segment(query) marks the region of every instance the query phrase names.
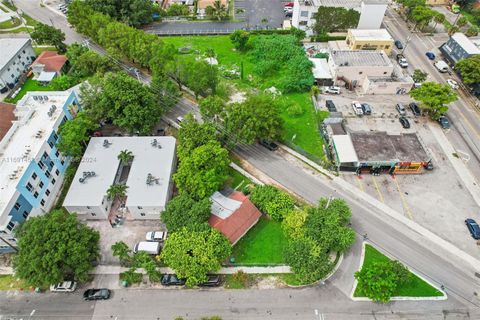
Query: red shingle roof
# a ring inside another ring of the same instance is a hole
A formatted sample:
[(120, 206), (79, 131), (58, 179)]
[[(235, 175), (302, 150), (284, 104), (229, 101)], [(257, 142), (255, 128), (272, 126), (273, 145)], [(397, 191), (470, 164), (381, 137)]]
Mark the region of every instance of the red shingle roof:
[(261, 216), (260, 212), (244, 194), (240, 192), (234, 191), (228, 198), (242, 202), (241, 206), (226, 219), (222, 219), (212, 213), (209, 219), (209, 224), (214, 228), (221, 232), (234, 245), (250, 228), (254, 226)]
[(43, 70), (43, 71), (48, 72), (60, 72), (60, 71), (68, 59), (65, 55), (60, 55), (55, 52), (49, 51), (43, 51), (37, 58), (33, 63), (32, 65), (38, 64), (42, 64), (45, 66)]
[(0, 139), (1, 141), (11, 127), (12, 125), (12, 121), (16, 120), (15, 113), (14, 115), (15, 105), (11, 104), (0, 102)]

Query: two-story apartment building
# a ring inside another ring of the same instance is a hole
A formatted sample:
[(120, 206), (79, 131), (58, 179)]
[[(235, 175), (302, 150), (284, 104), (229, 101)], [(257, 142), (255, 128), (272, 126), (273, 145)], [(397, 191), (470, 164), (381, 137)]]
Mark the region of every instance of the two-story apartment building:
[(36, 55), (31, 44), (31, 39), (25, 38), (5, 38), (0, 40), (0, 47), (1, 51), (0, 58), (0, 91), (4, 92), (13, 87), (23, 73), (27, 71), (29, 67), (34, 60)]
[(348, 34), (346, 40), (347, 46), (352, 50), (363, 50), (384, 51), (388, 56), (391, 53), (394, 41), (386, 29), (349, 29)]
[[(19, 101), (10, 118), (8, 131), (4, 129), (0, 144), (0, 235), (11, 245), (15, 246), (16, 240), (13, 234), (15, 227), (22, 223), (30, 217), (41, 215), (48, 212), (53, 206), (63, 181), (65, 171), (69, 163), (68, 158), (62, 157), (56, 147), (59, 137), (58, 130), (61, 125), (75, 117), (79, 108), (78, 98), (74, 92), (65, 91), (63, 92), (29, 92)], [(8, 252), (12, 250), (10, 246), (2, 242), (0, 246), (0, 253)]]
[(440, 48), (440, 50), (446, 59), (452, 64), (455, 64), (459, 61), (471, 57), (471, 56), (480, 54), (480, 48), (476, 46), (474, 42), (472, 41), (462, 33), (459, 32), (452, 35), (447, 42), (443, 44)]

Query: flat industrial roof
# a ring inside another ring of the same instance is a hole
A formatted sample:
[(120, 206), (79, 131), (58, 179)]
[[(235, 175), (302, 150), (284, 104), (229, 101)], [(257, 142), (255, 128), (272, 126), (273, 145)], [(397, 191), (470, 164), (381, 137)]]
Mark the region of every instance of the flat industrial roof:
[[(43, 144), (48, 138), (60, 117), (63, 107), (72, 93), (67, 91), (61, 92), (28, 92), (23, 98), (18, 101), (14, 112), (17, 118), (13, 123), (3, 138), (0, 142), (0, 213), (4, 211), (5, 207), (11, 199), (15, 192), (16, 187), (32, 159), (41, 157), (38, 153)], [(51, 117), (48, 113), (53, 105), (57, 106)], [(42, 101), (33, 99), (34, 95), (35, 97), (42, 96)], [(48, 96), (48, 101), (43, 98)]]
[(31, 41), (29, 38), (2, 38), (4, 39), (0, 39), (0, 46), (1, 50), (0, 59), (0, 70), (2, 70), (6, 65), (18, 52), (25, 44)]
[(338, 51), (334, 50), (330, 54), (330, 58), (334, 60), (335, 65), (340, 66), (392, 66), (391, 61), (383, 51), (358, 51), (342, 50)]
[(312, 71), (315, 79), (332, 79), (332, 74), (331, 76), (330, 70), (327, 59), (323, 58), (309, 58), (309, 59), (313, 64)]
[(480, 54), (480, 48), (477, 47), (473, 41), (472, 41), (466, 36), (462, 33), (459, 32), (452, 35), (451, 38), (455, 40), (468, 54)]
[[(81, 206), (96, 206), (101, 205), (107, 190), (114, 182), (120, 162), (117, 157), (122, 150), (131, 151), (134, 156), (126, 183), (128, 187), (127, 194), (126, 206), (148, 206), (152, 207), (163, 206), (167, 203), (168, 192), (175, 159), (175, 137), (146, 136), (144, 137), (92, 137), (89, 143), (64, 202), (64, 207)], [(78, 180), (83, 177), (83, 172), (90, 172), (95, 172), (95, 176), (87, 178), (83, 183)], [(149, 173), (156, 180), (152, 183), (146, 184)], [(104, 146), (104, 140), (108, 140), (108, 147)], [(156, 140), (156, 144), (152, 143)]]
[(335, 149), (338, 159), (340, 163), (345, 163), (358, 162), (358, 159), (355, 148), (349, 135), (333, 135), (332, 137)]
[(348, 30), (356, 40), (370, 41), (379, 40), (389, 41), (393, 41), (393, 39), (389, 33), (386, 29), (350, 29)]
[(426, 152), (416, 134), (413, 133), (409, 133), (397, 135), (390, 135), (385, 132), (352, 132), (350, 134), (352, 142), (360, 162), (375, 161), (387, 161), (396, 160), (408, 162), (421, 162), (428, 161), (429, 157)]

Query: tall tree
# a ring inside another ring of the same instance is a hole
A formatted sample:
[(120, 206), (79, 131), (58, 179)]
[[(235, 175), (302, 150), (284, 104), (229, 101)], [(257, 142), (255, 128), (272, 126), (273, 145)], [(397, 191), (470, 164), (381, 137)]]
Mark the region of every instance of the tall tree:
[(448, 104), (457, 100), (457, 95), (449, 85), (445, 84), (441, 84), (434, 82), (424, 82), (421, 87), (418, 87), (410, 91), (410, 96), (416, 100), (421, 102), (420, 106), (423, 111), (429, 113), (430, 117), (435, 120), (439, 118), (448, 111)]
[(415, 6), (411, 12), (411, 17), (412, 19), (415, 23), (414, 29), (416, 29), (419, 25), (421, 30), (424, 28), (431, 22), (433, 18), (437, 15), (435, 11), (428, 7), (424, 6)]
[(180, 160), (185, 159), (190, 156), (195, 149), (206, 144), (211, 141), (216, 141), (217, 135), (215, 127), (209, 123), (200, 123), (195, 120), (191, 114), (188, 114), (183, 121), (180, 129), (178, 135), (178, 148), (177, 153)]
[(200, 100), (199, 104), (199, 108), (203, 118), (208, 119), (214, 120), (218, 120), (219, 115), (224, 111), (226, 105), (224, 100), (218, 96), (214, 95), (213, 96), (209, 96)]
[(460, 60), (455, 66), (456, 69), (460, 71), (461, 76), (464, 83), (468, 85), (480, 83), (480, 55), (475, 55), (466, 59)]
[(427, 78), (428, 74), (420, 69), (415, 69), (412, 77), (415, 83), (420, 83), (424, 82)]
[(86, 0), (85, 4), (93, 8), (94, 10), (110, 16), (118, 21), (123, 22), (131, 26), (136, 27), (152, 22), (152, 15), (154, 11), (154, 7), (152, 1), (148, 0)]
[(174, 180), (180, 192), (188, 193), (194, 199), (199, 200), (208, 197), (220, 188), (228, 177), (227, 172), (230, 161), (227, 150), (221, 147), (217, 141), (211, 141), (206, 144), (195, 149), (187, 158), (183, 158), (180, 163), (177, 171), (174, 176)]
[(221, 0), (215, 0), (212, 7), (211, 5), (210, 5), (206, 7), (205, 11), (206, 15), (219, 21), (223, 20), (224, 19), (228, 16), (228, 12), (225, 5), (223, 4)]
[(38, 44), (42, 45), (46, 44), (55, 46), (55, 47), (59, 53), (66, 53), (67, 47), (64, 42), (65, 40), (65, 34), (60, 30), (48, 25), (38, 22), (35, 26), (34, 30), (31, 34), (32, 39)]
[(237, 30), (231, 34), (230, 37), (231, 41), (236, 49), (241, 51), (245, 51), (247, 48), (247, 44), (250, 37), (250, 33), (246, 31), (242, 30)]
[(161, 259), (171, 268), (175, 271), (178, 277), (186, 279), (186, 286), (193, 286), (206, 281), (208, 273), (218, 271), (221, 267), (221, 262), (227, 258), (231, 252), (231, 246), (228, 240), (220, 233), (216, 230), (212, 228), (210, 230), (198, 232), (193, 232), (185, 228), (179, 231), (171, 233), (165, 242), (165, 245), (161, 254)]
[(360, 17), (360, 13), (353, 9), (348, 9), (341, 7), (334, 7), (320, 6), (314, 16), (316, 22), (313, 29), (316, 33), (320, 35), (328, 33), (328, 32), (345, 31), (348, 29), (353, 28), (357, 26)]
[(107, 190), (107, 196), (109, 200), (113, 200), (116, 198), (122, 199), (126, 198), (128, 186), (124, 184), (112, 184)]
[(120, 152), (117, 157), (120, 162), (125, 165), (127, 165), (131, 163), (134, 158), (133, 152), (126, 149), (121, 151)]
[(265, 95), (251, 95), (244, 102), (231, 104), (226, 107), (225, 115), (223, 117), (225, 121), (225, 126), (228, 132), (232, 134), (245, 143), (253, 143), (256, 139), (265, 138), (275, 139), (280, 136), (282, 130), (283, 122), (280, 116), (280, 112), (277, 103), (271, 96)]
[(62, 210), (56, 210), (42, 216), (32, 217), (19, 227), (17, 231), (19, 252), (14, 258), (14, 265), (15, 275), (33, 286), (44, 287), (61, 282), (68, 278), (83, 282), (87, 280), (89, 272), (93, 267), (93, 263), (99, 258), (99, 233), (80, 222), (75, 214), (69, 214)]
[(195, 94), (197, 98), (201, 95), (206, 96), (210, 94), (215, 94), (219, 82), (218, 75), (218, 68), (214, 65), (210, 65), (204, 60), (200, 60), (198, 61), (190, 61), (187, 65), (185, 71), (182, 75), (181, 81), (192, 90)]
[(89, 118), (85, 112), (80, 112), (77, 117), (72, 120), (68, 121), (61, 126), (59, 130), (60, 137), (59, 141), (57, 145), (58, 150), (63, 154), (67, 156), (77, 157), (81, 157), (92, 132), (100, 126)]
[(205, 224), (208, 226), (207, 222), (211, 214), (211, 203), (209, 198), (205, 198), (199, 201), (194, 200), (187, 193), (183, 193), (172, 199), (167, 205), (164, 212), (163, 211), (160, 217), (170, 233), (179, 230), (184, 227), (190, 230), (197, 230), (202, 228)]

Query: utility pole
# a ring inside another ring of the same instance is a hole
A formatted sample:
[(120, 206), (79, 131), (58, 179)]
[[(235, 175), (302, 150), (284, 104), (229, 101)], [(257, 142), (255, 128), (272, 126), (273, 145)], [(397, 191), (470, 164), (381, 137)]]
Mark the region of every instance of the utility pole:
[(407, 37), (405, 45), (400, 54), (404, 55), (403, 54), (404, 52), (408, 46), (411, 40), (412, 36), (412, 34), (411, 34)]

